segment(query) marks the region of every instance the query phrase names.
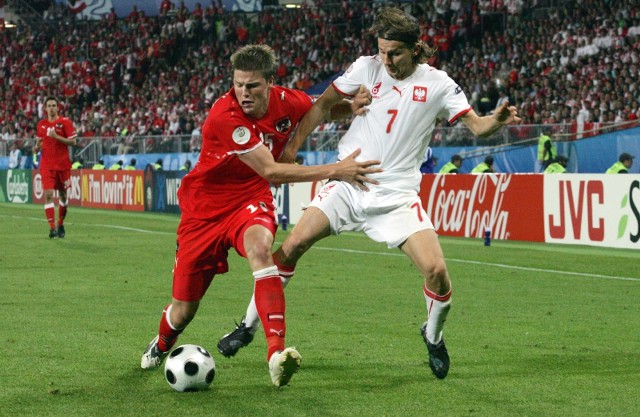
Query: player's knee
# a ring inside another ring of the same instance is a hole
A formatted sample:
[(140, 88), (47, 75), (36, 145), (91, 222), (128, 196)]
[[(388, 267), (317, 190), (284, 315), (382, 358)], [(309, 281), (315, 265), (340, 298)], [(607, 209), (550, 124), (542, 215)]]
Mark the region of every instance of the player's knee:
[(444, 261), (438, 261), (431, 266), (425, 274), (425, 278), (429, 288), (437, 289), (438, 294), (445, 293), (450, 289), (450, 283), (447, 269)]
[(185, 327), (192, 321), (195, 316), (198, 309), (199, 303), (195, 302), (181, 302), (175, 303), (174, 301), (173, 305), (170, 319), (171, 323), (175, 328), (180, 329)]

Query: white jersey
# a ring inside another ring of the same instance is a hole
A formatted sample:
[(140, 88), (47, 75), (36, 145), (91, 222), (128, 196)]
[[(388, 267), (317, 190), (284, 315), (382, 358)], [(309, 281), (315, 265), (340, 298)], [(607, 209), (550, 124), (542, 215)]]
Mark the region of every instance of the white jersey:
[(451, 123), (471, 109), (465, 95), (460, 87), (443, 71), (438, 70), (426, 64), (419, 64), (412, 75), (403, 80), (397, 80), (389, 76), (380, 58), (376, 56), (361, 56), (346, 72), (332, 83), (334, 88), (343, 95), (354, 96), (361, 85), (366, 86), (372, 93), (372, 102), (366, 115), (355, 117), (350, 127), (339, 143), (339, 159), (343, 159), (358, 148), (362, 150), (358, 160), (380, 160), (383, 172), (369, 176), (379, 181), (381, 187), (397, 190), (410, 190), (419, 191), (421, 175), (419, 168), (438, 118), (446, 118)]

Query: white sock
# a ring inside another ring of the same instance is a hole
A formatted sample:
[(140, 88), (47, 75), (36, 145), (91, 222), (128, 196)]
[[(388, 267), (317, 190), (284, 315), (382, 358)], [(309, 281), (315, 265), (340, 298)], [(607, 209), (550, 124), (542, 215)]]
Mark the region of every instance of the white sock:
[[(245, 323), (246, 327), (250, 329), (250, 334), (255, 334), (259, 328), (261, 323), (258, 314), (255, 302), (255, 296), (256, 295), (252, 294), (251, 300), (247, 308), (245, 315)], [(291, 278), (285, 278), (281, 276), (280, 278), (282, 282), (284, 289), (289, 282)]]
[(444, 324), (451, 306), (451, 289), (444, 295), (438, 295), (427, 289), (425, 284), (423, 290), (426, 302), (428, 318), (427, 320), (426, 335), (429, 342), (433, 344), (438, 344), (442, 338)]

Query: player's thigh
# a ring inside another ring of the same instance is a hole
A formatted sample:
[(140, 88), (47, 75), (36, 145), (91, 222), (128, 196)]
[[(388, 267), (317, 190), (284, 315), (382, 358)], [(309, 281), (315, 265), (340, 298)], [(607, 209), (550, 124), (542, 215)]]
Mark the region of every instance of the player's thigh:
[(239, 210), (228, 219), (228, 234), (230, 238), (230, 243), (236, 250), (239, 255), (252, 260), (256, 258), (258, 252), (263, 254), (267, 252), (269, 260), (271, 257), (271, 249), (277, 228), (277, 223), (276, 208), (272, 201), (256, 201), (248, 205), (257, 208), (256, 210), (248, 210), (244, 208)]
[(62, 171), (56, 171), (57, 175), (56, 188), (58, 190), (66, 196), (66, 190), (70, 188), (71, 184), (71, 174), (70, 170), (64, 170)]
[(363, 204), (364, 192), (356, 187), (342, 181), (330, 181), (321, 188), (316, 196), (311, 203), (309, 208), (315, 207), (324, 214), (324, 218), (311, 211), (309, 224), (316, 227), (316, 231), (326, 224), (325, 219), (328, 223), (331, 234), (338, 234), (343, 231), (357, 231), (362, 230), (362, 225), (365, 219), (363, 212)]
[(206, 292), (214, 276), (228, 271), (228, 248), (222, 222), (217, 222), (198, 219), (187, 219), (183, 218), (179, 226), (178, 231), (176, 254), (173, 272), (173, 297), (178, 300), (191, 302), (200, 300)]
[(415, 195), (396, 194), (379, 198), (374, 202), (374, 206), (370, 208), (367, 218), (364, 230), (367, 235), (375, 241), (386, 242), (389, 248), (393, 248), (398, 247), (409, 239), (414, 234), (425, 230), (434, 228), (433, 224), (422, 207), (419, 198)]
[(42, 169), (40, 172), (42, 183), (43, 190), (52, 190), (56, 189), (57, 180), (57, 176), (56, 171)]

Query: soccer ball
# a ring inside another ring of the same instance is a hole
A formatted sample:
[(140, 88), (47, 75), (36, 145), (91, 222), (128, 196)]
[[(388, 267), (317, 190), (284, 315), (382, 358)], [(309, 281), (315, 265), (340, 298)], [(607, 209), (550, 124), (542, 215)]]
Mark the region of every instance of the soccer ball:
[(191, 344), (186, 344), (175, 348), (170, 354), (166, 361), (164, 371), (166, 380), (173, 389), (180, 392), (197, 391), (207, 389), (214, 379), (216, 370), (214, 360), (209, 352), (202, 347)]

